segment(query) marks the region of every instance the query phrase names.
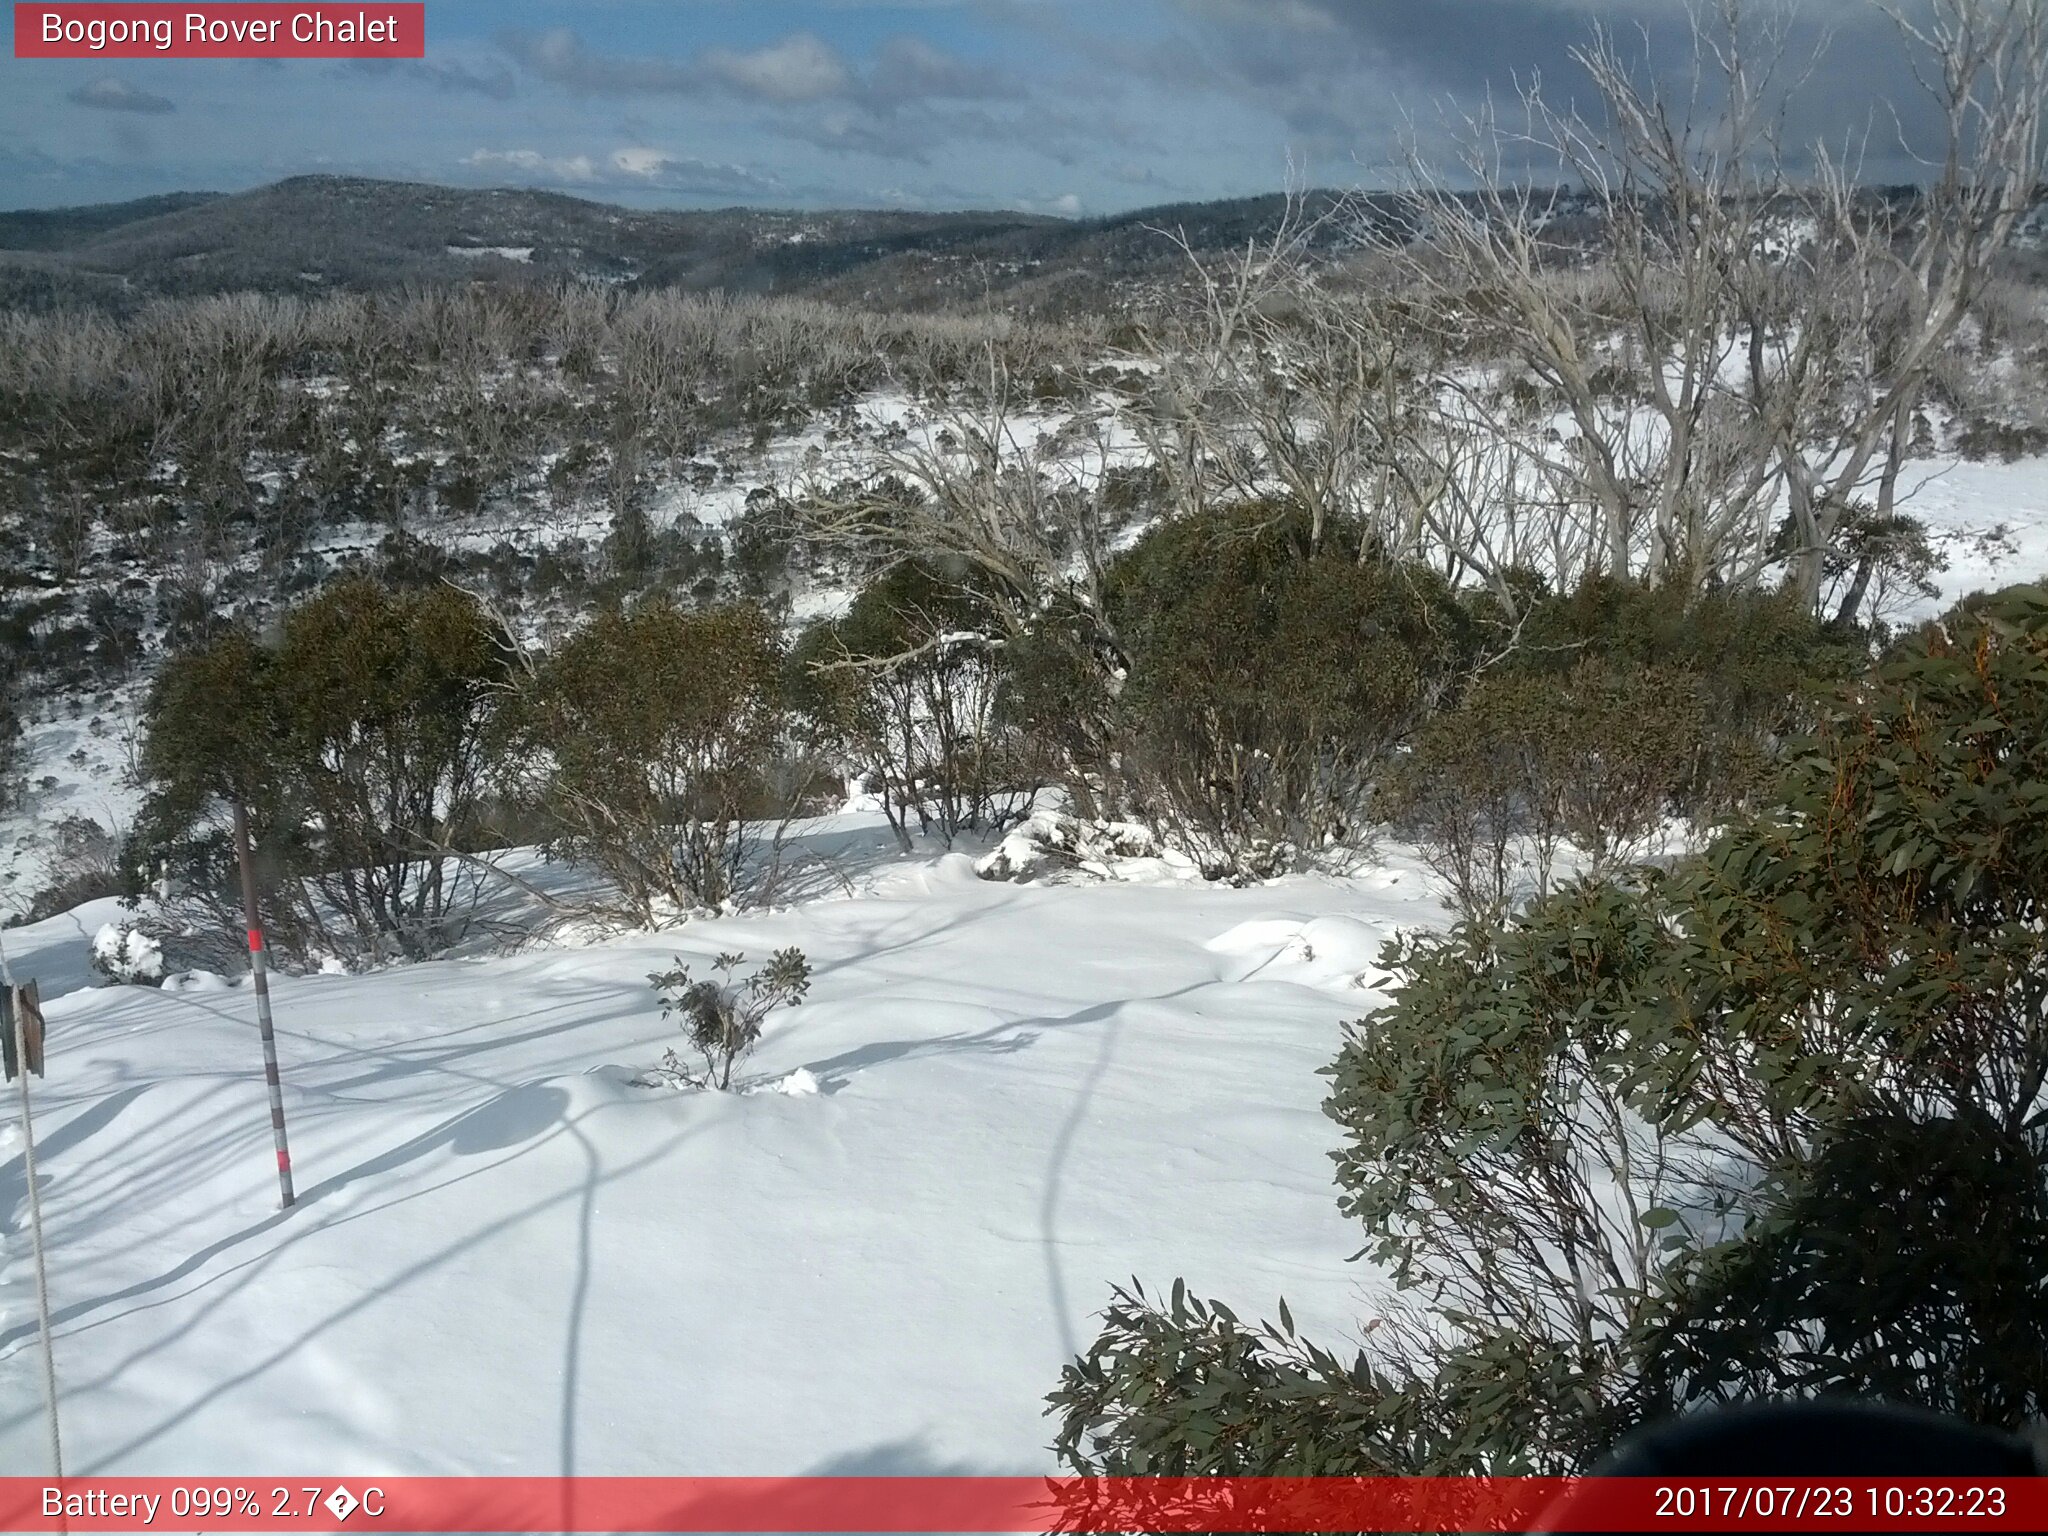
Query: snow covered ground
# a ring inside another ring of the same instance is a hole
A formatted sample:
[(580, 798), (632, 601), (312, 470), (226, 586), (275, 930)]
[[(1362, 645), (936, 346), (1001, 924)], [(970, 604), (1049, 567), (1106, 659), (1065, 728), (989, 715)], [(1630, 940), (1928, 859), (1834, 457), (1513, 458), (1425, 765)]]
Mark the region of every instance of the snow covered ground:
[[(1171, 1281), (1267, 1316), (1281, 1293), (1309, 1335), (1340, 1344), (1371, 1314), (1372, 1271), (1344, 1262), (1358, 1235), (1336, 1212), (1328, 1157), (1337, 1135), (1318, 1107), (1341, 1024), (1374, 1006), (1372, 958), (1393, 928), (1441, 920), (1417, 870), (1399, 859), (1351, 881), (1301, 877), (1246, 891), (1184, 883), (1017, 885), (978, 880), (964, 853), (886, 859), (879, 817), (838, 822), (849, 895), (601, 943), (277, 983), (278, 1028), (300, 1205), (279, 1214), (250, 991), (212, 976), (165, 988), (89, 987), (84, 955), (111, 902), (3, 935), (17, 975), (38, 975), (50, 1004), (50, 1077), (35, 1086), (69, 1471), (94, 1474), (1027, 1473), (1052, 1468), (1041, 1401), (1118, 1280)], [(818, 1091), (711, 1094), (631, 1086), (671, 1042), (646, 973), (736, 948), (757, 962), (799, 944), (816, 969), (810, 1000), (775, 1018), (745, 1076), (767, 1089), (803, 1068)], [(43, 1458), (21, 1160), (9, 1154), (0, 1180), (0, 1467), (31, 1471)]]
[[(1914, 603), (1906, 615), (1915, 620), (1934, 616), (1942, 607), (1971, 593), (2048, 576), (2048, 459), (2030, 458), (2011, 462), (1952, 459), (1916, 461), (1909, 466), (1902, 486), (1903, 508), (1926, 523), (1934, 542), (1948, 556), (1949, 568), (1935, 578), (1943, 597), (1939, 603)], [(2003, 540), (1983, 537), (2003, 528)]]
[(19, 800), (0, 815), (0, 922), (27, 908), (33, 897), (59, 874), (50, 860), (58, 827), (68, 816), (91, 819), (118, 838), (131, 826), (141, 798), (130, 771), (138, 743), (136, 722), (145, 690), (139, 683), (115, 689), (103, 708), (81, 699), (76, 718), (65, 704), (47, 700), (41, 717), (28, 720), (23, 733), (23, 788)]

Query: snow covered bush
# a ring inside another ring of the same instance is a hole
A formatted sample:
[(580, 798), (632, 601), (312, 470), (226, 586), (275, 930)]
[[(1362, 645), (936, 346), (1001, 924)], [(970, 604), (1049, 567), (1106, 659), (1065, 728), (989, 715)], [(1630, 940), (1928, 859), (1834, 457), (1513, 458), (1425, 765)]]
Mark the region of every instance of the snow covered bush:
[(108, 923), (99, 929), (92, 943), (91, 964), (95, 972), (115, 984), (161, 984), (165, 974), (162, 947), (157, 938), (134, 925), (126, 923)]
[(1120, 1293), (1101, 1338), (1054, 1394), (1063, 1456), (1082, 1471), (1224, 1473), (1580, 1471), (1623, 1430), (1701, 1401), (1842, 1391), (1936, 1405), (2011, 1428), (2048, 1412), (2048, 1352), (2037, 1288), (2048, 1237), (2048, 608), (2048, 588), (2016, 588), (1961, 609), (1895, 653), (1783, 752), (1755, 810), (1672, 870), (1570, 884), (1511, 918), (1400, 941), (1382, 961), (1397, 977), (1388, 1006), (1346, 1033), (1325, 1109), (1343, 1129), (1339, 1197), (1398, 1286), (1351, 1363), (1295, 1340), (1290, 1322), (1246, 1328), (1227, 1309)]
[[(1053, 810), (1039, 810), (1005, 836), (996, 848), (976, 862), (976, 871), (983, 879), (1024, 882), (1050, 872), (1076, 870), (1102, 876), (1120, 861), (1157, 859), (1161, 853), (1157, 838), (1149, 829), (1130, 823), (1081, 818)], [(1183, 859), (1180, 866), (1192, 869)]]
[[(712, 963), (713, 977), (695, 979), (685, 964), (664, 972), (650, 973), (650, 982), (662, 996), (663, 1018), (679, 1017), (691, 1044), (705, 1064), (705, 1082), (722, 1091), (730, 1087), (734, 1066), (758, 1044), (766, 1017), (777, 1007), (799, 1005), (810, 988), (810, 966), (801, 949), (790, 947), (776, 952), (769, 963), (740, 983), (732, 975), (744, 961), (744, 954), (722, 952)], [(671, 1050), (664, 1059), (664, 1070), (679, 1078), (687, 1078)]]

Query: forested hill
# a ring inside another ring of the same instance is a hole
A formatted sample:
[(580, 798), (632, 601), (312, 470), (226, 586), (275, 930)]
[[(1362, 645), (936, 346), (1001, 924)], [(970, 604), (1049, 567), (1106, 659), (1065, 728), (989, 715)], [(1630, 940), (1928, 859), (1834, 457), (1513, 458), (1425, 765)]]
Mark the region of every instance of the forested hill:
[[(121, 308), (154, 296), (253, 290), (293, 294), (453, 281), (580, 278), (624, 285), (800, 295), (889, 309), (952, 308), (993, 298), (1041, 313), (1098, 304), (1107, 288), (1174, 271), (1184, 258), (1161, 230), (1183, 231), (1199, 249), (1232, 248), (1273, 229), (1287, 203), (1278, 195), (1139, 210), (1085, 222), (1012, 212), (634, 210), (542, 191), (465, 189), (331, 176), (303, 176), (233, 195), (178, 194), (119, 204), (0, 213), (0, 305), (82, 304)], [(1310, 207), (1327, 209), (1334, 194), (1316, 193)]]

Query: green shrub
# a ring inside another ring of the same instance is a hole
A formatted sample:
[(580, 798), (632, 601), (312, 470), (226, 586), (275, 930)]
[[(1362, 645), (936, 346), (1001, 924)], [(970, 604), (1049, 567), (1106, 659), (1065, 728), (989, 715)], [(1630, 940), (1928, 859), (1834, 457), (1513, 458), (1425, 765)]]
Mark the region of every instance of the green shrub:
[(547, 819), (550, 846), (586, 861), (610, 878), (631, 910), (646, 923), (679, 910), (723, 904), (740, 894), (750, 873), (749, 860), (765, 835), (757, 820), (781, 814), (767, 794), (786, 728), (782, 657), (774, 624), (756, 607), (736, 605), (691, 612), (655, 602), (629, 613), (600, 613), (539, 667), (506, 717), (503, 756), (511, 787)]
[(1306, 519), (1283, 509), (1259, 505), (1161, 524), (1117, 560), (1108, 571), (1107, 614), (1130, 662), (1119, 699), (1126, 781), (1140, 816), (1172, 831), (1211, 874), (1262, 875), (1364, 834), (1371, 784), (1396, 745), (1416, 729), (1451, 686), (1467, 658), (1468, 623), (1445, 583), (1430, 573), (1365, 557), (1340, 529), (1309, 554)]
[(1706, 724), (1699, 680), (1687, 673), (1590, 658), (1559, 674), (1506, 668), (1483, 675), (1458, 704), (1431, 717), (1388, 777), (1383, 813), (1413, 839), (1461, 914), (1498, 919), (1519, 901), (1549, 890), (1558, 856), (1567, 842), (1585, 857), (1589, 873), (1605, 873), (1649, 853), (1701, 750)]
[[(715, 977), (693, 978), (688, 966), (681, 965), (664, 972), (650, 973), (649, 981), (662, 996), (663, 1018), (679, 1017), (691, 1044), (706, 1066), (705, 1083), (721, 1091), (729, 1089), (734, 1068), (758, 1044), (767, 1015), (778, 1007), (797, 1007), (809, 990), (811, 970), (803, 951), (790, 947), (776, 952), (768, 963), (740, 983), (732, 975), (745, 958), (741, 953), (721, 953), (713, 962)], [(684, 1076), (671, 1051), (664, 1062), (664, 1071), (676, 1076)]]
[(824, 727), (850, 766), (881, 799), (885, 813), (907, 852), (910, 825), (950, 840), (962, 830), (997, 830), (1027, 810), (1034, 791), (1012, 729), (1001, 710), (1005, 681), (1005, 648), (992, 617), (970, 589), (939, 578), (924, 566), (905, 562), (868, 585), (843, 618), (813, 626), (798, 646), (792, 671), (807, 714)]
[(1851, 1387), (1870, 1395), (1952, 1413), (1971, 1421), (2012, 1427), (2038, 1422), (2048, 1410), (2048, 1309), (2036, 1301), (2048, 1266), (2048, 1161), (2039, 1145), (1974, 1111), (1922, 1119), (1894, 1109), (1859, 1114), (1827, 1138), (1780, 1208), (1767, 1213), (1739, 1242), (1697, 1253), (1671, 1282), (1671, 1306), (1647, 1340), (1643, 1367), (1646, 1404), (1811, 1395)]
[(1348, 1362), (1297, 1336), (1283, 1302), (1280, 1325), (1243, 1323), (1225, 1303), (1190, 1297), (1178, 1282), (1163, 1303), (1135, 1283), (1117, 1288), (1104, 1315), (1104, 1333), (1093, 1351), (1064, 1368), (1060, 1386), (1047, 1400), (1061, 1418), (1054, 1449), (1068, 1464), (1105, 1476), (1387, 1476), (1416, 1472), (1431, 1460), (1417, 1404), (1403, 1403), (1361, 1353)]
[(128, 864), (135, 870), (163, 869), (227, 912), (233, 908), (234, 879), (224, 830), (224, 811), (238, 801), (247, 805), (279, 937), (288, 948), (318, 941), (371, 958), (432, 954), (458, 938), (479, 888), (480, 872), (466, 857), (488, 782), (485, 728), (504, 680), (504, 647), (470, 598), (445, 585), (396, 593), (364, 577), (349, 577), (287, 614), (273, 650), (238, 629), (165, 663), (145, 707), (142, 773), (150, 788)]
[(1821, 624), (1789, 594), (1727, 590), (1693, 593), (1594, 576), (1574, 591), (1533, 603), (1505, 666), (1543, 676), (1564, 675), (1585, 659), (1600, 660), (1623, 674), (1652, 670), (1690, 677), (1697, 692), (1704, 730), (1694, 747), (1680, 791), (1681, 807), (1703, 824), (1745, 805), (1769, 786), (1776, 747), (1812, 724), (1824, 699), (1868, 665), (1867, 640), (1857, 631)]
[[(1673, 871), (1571, 883), (1504, 923), (1470, 922), (1391, 946), (1392, 1002), (1346, 1034), (1325, 1108), (1346, 1133), (1337, 1161), (1341, 1201), (1398, 1287), (1342, 1390), (1268, 1333), (1246, 1342), (1221, 1335), (1213, 1315), (1168, 1315), (1120, 1297), (1105, 1334), (1062, 1383), (1060, 1449), (1077, 1470), (1115, 1464), (1135, 1448), (1178, 1447), (1177, 1471), (1245, 1470), (1306, 1472), (1360, 1457), (1360, 1425), (1437, 1414), (1408, 1471), (1580, 1471), (1624, 1427), (1693, 1402), (1759, 1391), (1891, 1393), (2012, 1426), (2041, 1411), (2048, 1384), (2038, 1280), (2048, 1256), (2048, 692), (2048, 590), (2019, 587), (1960, 611), (1845, 692), (1784, 755), (1754, 810)], [(1211, 1433), (1219, 1402), (1233, 1430)]]
[(1118, 681), (1126, 672), (1121, 654), (1109, 654), (1101, 622), (1070, 596), (1048, 602), (1023, 631), (1007, 640), (999, 715), (1014, 726), (1013, 749), (1024, 759), (1022, 770), (1031, 779), (1060, 784), (1076, 813), (1087, 820), (1122, 814), (1129, 808), (1124, 753), (1124, 724), (1117, 699)]

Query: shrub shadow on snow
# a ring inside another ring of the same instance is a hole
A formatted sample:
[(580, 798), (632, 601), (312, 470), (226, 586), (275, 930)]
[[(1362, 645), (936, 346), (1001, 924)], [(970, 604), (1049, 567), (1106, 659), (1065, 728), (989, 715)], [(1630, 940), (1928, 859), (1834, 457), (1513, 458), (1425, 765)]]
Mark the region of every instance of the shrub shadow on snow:
[[(542, 1137), (569, 1121), (570, 1095), (561, 1087), (543, 1083), (517, 1085), (425, 1132), (300, 1190), (293, 1212), (280, 1211), (190, 1253), (168, 1271), (107, 1294), (87, 1298), (58, 1308), (54, 1319), (60, 1323), (91, 1315), (110, 1305), (145, 1297), (203, 1270), (212, 1260), (360, 1183), (388, 1174), (442, 1149), (460, 1157), (507, 1151)], [(102, 1131), (146, 1088), (124, 1090), (66, 1121), (47, 1137), (39, 1137), (39, 1154), (51, 1156)], [(16, 1212), (26, 1196), (18, 1157), (0, 1180), (0, 1212)], [(32, 1331), (32, 1323), (0, 1330), (0, 1358)]]
[(509, 1089), (493, 1099), (465, 1113), (444, 1129), (448, 1150), (456, 1156), (468, 1156), (510, 1148), (535, 1138), (566, 1119), (570, 1097), (562, 1087), (545, 1084), (528, 1084)]
[(942, 1458), (922, 1436), (882, 1442), (834, 1455), (807, 1468), (802, 1476), (810, 1477), (916, 1476), (921, 1477), (955, 1477), (1015, 1475), (1015, 1469), (1000, 1469), (964, 1460)]
[(873, 1042), (822, 1060), (802, 1064), (818, 1080), (820, 1092), (833, 1095), (848, 1085), (853, 1075), (865, 1069), (899, 1061), (966, 1053), (1005, 1055), (1026, 1050), (1040, 1038), (1040, 1031), (1028, 1027), (1034, 1020), (1005, 1021), (977, 1033)]
[[(147, 1091), (147, 1085), (137, 1085), (110, 1095), (65, 1120), (53, 1130), (37, 1132), (36, 1155), (47, 1164), (108, 1127), (130, 1105)], [(8, 1139), (4, 1150), (5, 1162), (0, 1164), (0, 1238), (24, 1231), (27, 1178), (17, 1132)], [(50, 1175), (46, 1166), (39, 1169), (39, 1188), (48, 1190)], [(0, 1349), (4, 1347), (21, 1329), (0, 1336)]]

